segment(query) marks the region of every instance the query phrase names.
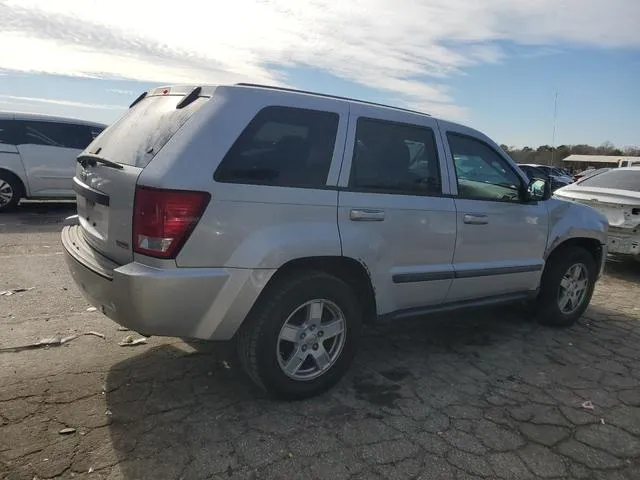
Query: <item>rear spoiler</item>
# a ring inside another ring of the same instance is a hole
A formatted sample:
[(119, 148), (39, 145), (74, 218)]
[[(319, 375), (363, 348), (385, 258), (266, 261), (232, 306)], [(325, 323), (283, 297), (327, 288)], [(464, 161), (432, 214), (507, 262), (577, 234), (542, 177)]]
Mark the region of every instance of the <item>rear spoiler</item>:
[(175, 96), (177, 95), (185, 97), (177, 104), (176, 108), (180, 109), (185, 107), (199, 97), (212, 97), (217, 86), (195, 86), (177, 85), (175, 86), (158, 87), (142, 93), (130, 104), (129, 109), (133, 107), (145, 98), (149, 96), (163, 96), (170, 95)]
[(147, 92), (144, 92), (140, 95), (130, 104), (129, 109), (130, 109), (142, 100), (147, 96)]

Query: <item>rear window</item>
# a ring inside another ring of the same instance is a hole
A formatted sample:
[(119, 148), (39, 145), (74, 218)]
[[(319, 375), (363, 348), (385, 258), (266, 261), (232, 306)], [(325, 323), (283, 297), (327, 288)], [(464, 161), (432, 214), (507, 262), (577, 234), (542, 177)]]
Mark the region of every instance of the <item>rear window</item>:
[(336, 138), (339, 119), (338, 114), (330, 112), (296, 108), (272, 106), (262, 109), (243, 131), (224, 158), (216, 171), (214, 178), (219, 182), (252, 184), (295, 187), (319, 187), (325, 185), (333, 154)]
[(138, 103), (127, 112), (121, 119), (107, 128), (89, 147), (89, 153), (97, 153), (102, 157), (118, 163), (142, 168), (146, 167), (154, 157), (171, 138), (200, 107), (205, 104), (209, 97), (199, 97), (180, 110), (175, 107), (185, 97), (181, 95), (165, 95), (163, 96), (149, 96)]
[(581, 186), (616, 189), (640, 192), (640, 170), (620, 170), (615, 169), (586, 178), (580, 182)]

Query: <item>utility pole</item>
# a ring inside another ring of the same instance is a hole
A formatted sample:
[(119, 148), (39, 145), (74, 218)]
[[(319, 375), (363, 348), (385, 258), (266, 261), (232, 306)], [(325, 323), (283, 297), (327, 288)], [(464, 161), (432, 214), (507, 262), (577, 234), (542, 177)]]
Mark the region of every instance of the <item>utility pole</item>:
[(552, 166), (555, 166), (554, 162), (556, 129), (557, 111), (557, 101), (558, 95), (557, 90), (554, 95), (554, 99), (553, 122), (552, 144), (551, 161)]

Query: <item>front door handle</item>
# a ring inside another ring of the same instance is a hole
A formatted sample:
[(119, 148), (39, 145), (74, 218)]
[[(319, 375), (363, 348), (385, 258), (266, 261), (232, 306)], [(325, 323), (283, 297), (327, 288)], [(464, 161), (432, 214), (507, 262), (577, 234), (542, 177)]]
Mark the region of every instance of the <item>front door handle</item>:
[(488, 224), (489, 220), (487, 215), (481, 214), (464, 214), (463, 220), (465, 224), (479, 225), (483, 225)]
[(351, 209), (349, 217), (351, 221), (383, 221), (385, 217), (385, 213), (383, 210), (371, 209)]

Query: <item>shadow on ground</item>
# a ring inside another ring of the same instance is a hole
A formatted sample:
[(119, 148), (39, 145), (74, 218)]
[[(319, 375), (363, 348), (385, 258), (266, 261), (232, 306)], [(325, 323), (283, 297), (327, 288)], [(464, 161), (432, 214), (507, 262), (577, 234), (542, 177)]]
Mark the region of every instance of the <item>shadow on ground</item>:
[[(489, 456), (511, 449), (532, 449), (530, 455), (548, 455), (558, 474), (586, 466), (576, 460), (594, 455), (591, 447), (574, 442), (551, 452), (562, 439), (569, 439), (578, 426), (598, 422), (607, 415), (600, 407), (615, 408), (620, 402), (615, 395), (639, 385), (634, 363), (640, 358), (640, 330), (635, 319), (595, 307), (574, 328), (558, 330), (540, 327), (516, 308), (466, 313), (460, 315), (404, 322), (369, 329), (356, 363), (340, 385), (324, 396), (300, 402), (279, 402), (271, 400), (249, 382), (237, 364), (224, 364), (217, 348), (200, 345), (193, 354), (172, 346), (155, 349), (114, 366), (107, 377), (107, 401), (111, 414), (110, 433), (122, 478), (347, 478), (359, 473), (365, 478), (378, 478), (384, 463), (410, 460), (426, 469), (441, 462), (441, 469), (432, 478), (447, 478), (445, 470), (453, 475), (474, 471), (469, 462), (480, 462), (476, 474), (490, 475)], [(543, 448), (519, 432), (536, 432), (540, 424), (554, 424), (556, 439)], [(594, 416), (579, 405), (591, 397), (600, 409)], [(488, 425), (489, 432), (472, 439), (475, 425)], [(528, 408), (540, 408), (542, 419), (523, 413)], [(609, 455), (615, 468), (627, 467)], [(506, 447), (497, 444), (507, 431)], [(516, 457), (514, 469), (522, 464)]]
[(640, 282), (640, 261), (629, 259), (624, 259), (611, 257), (607, 259), (607, 262), (605, 268), (605, 274), (620, 280), (635, 282)]
[(50, 232), (60, 230), (66, 217), (76, 214), (76, 203), (72, 201), (57, 202), (51, 201), (41, 202), (30, 201), (22, 203), (12, 212), (0, 214), (0, 231), (4, 233), (17, 233)]

